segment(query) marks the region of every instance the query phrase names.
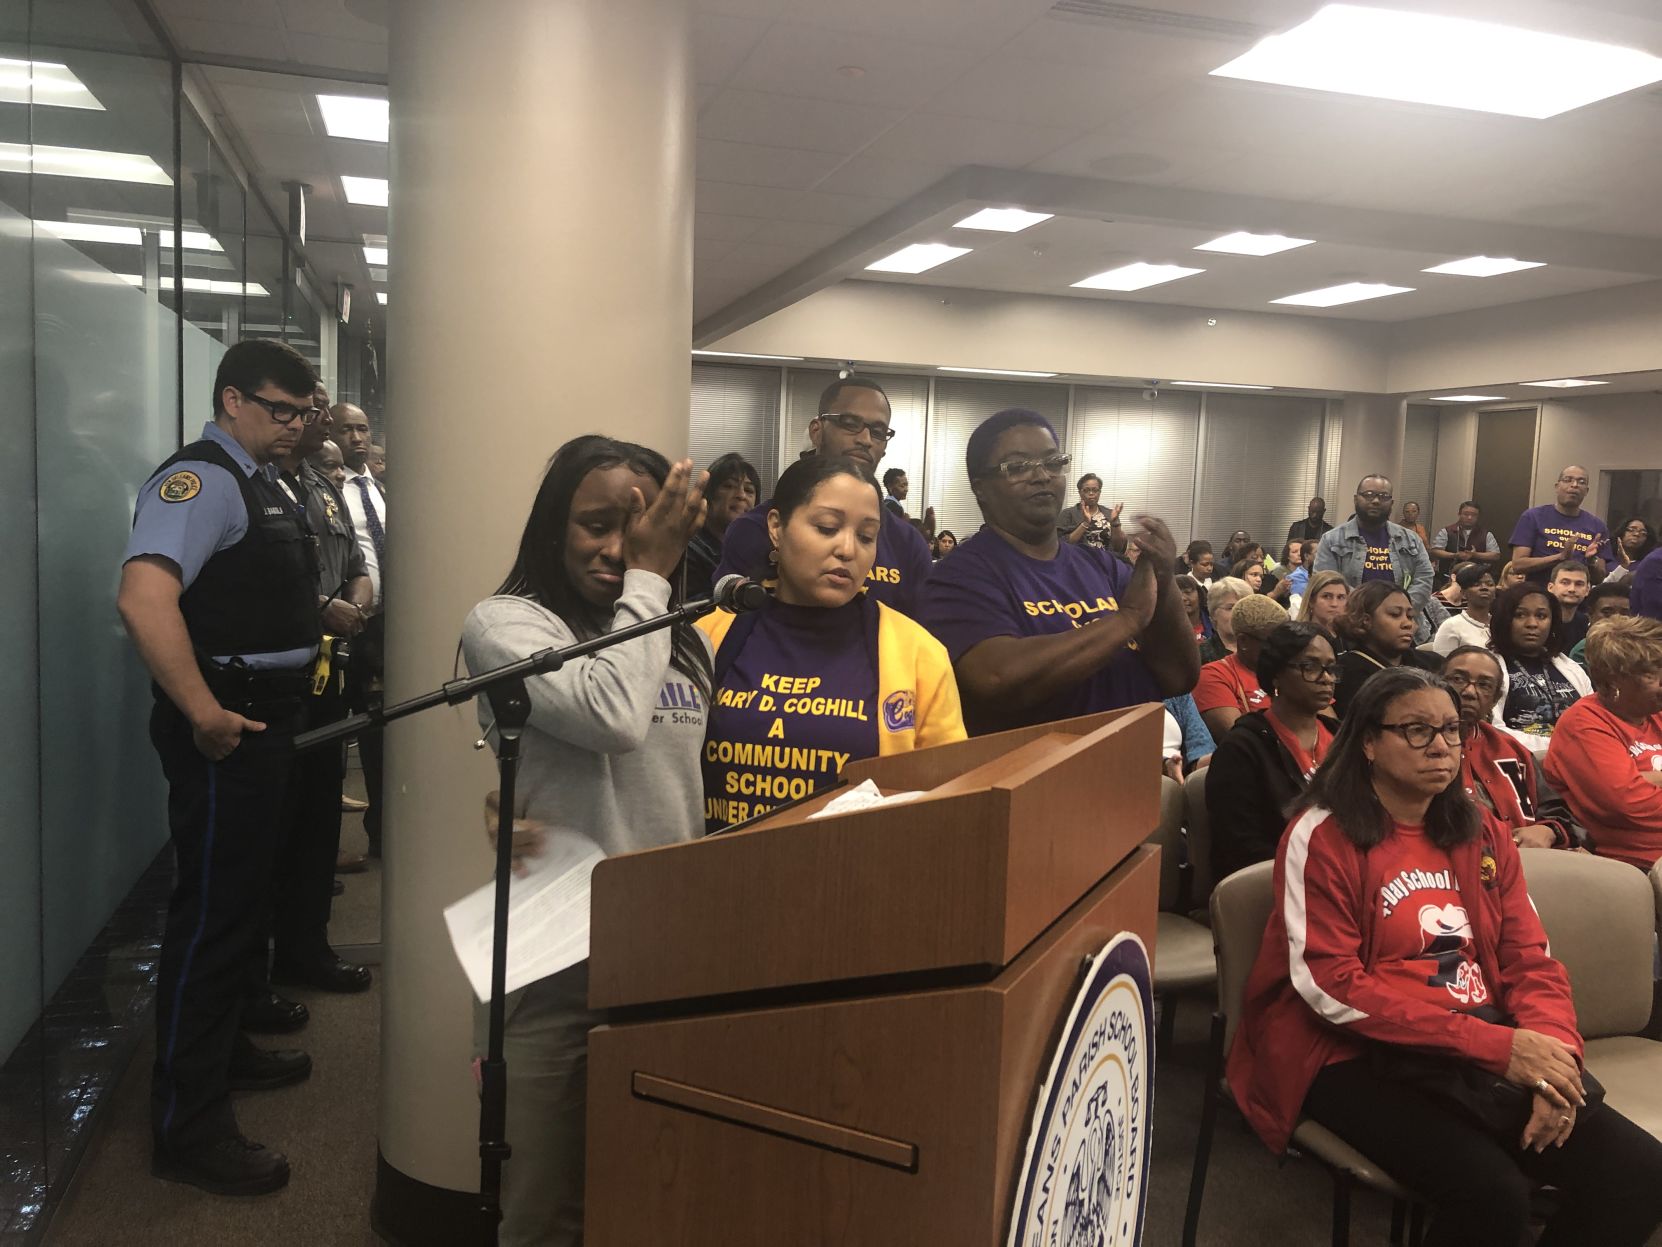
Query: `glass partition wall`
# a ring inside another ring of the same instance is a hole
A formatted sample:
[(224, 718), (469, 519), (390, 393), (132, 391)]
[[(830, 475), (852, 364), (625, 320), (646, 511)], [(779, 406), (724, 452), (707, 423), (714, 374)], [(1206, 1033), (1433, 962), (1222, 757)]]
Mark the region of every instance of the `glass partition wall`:
[(0, 704), (6, 748), (0, 751), (0, 946), (7, 950), (0, 1002), (0, 1243), (36, 1241), (113, 1080), (145, 1042), (160, 926), (171, 874), (162, 779), (147, 739), (150, 686), (118, 620), (113, 599), (137, 490), (157, 463), (197, 432), (209, 411), (212, 377), (225, 347), (247, 336), (286, 337), (313, 361), (324, 361), (321, 336), (336, 330), (279, 227), (255, 199), (182, 90), (183, 69), (128, 0), (56, 0), (51, 4), (0, 4), (0, 394), (0, 420), (11, 468), (0, 494), (0, 646)]

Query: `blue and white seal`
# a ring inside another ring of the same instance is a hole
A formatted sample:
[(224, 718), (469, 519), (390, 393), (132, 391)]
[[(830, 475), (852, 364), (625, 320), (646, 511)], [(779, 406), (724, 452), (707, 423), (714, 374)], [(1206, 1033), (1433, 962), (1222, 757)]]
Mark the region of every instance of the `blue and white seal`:
[(1069, 1012), (1039, 1094), (1014, 1201), (1007, 1247), (1133, 1247), (1140, 1243), (1146, 1207), (1154, 1064), (1151, 1036), (1152, 974), (1146, 947), (1134, 933), (1123, 932), (1087, 961), (1083, 982)]

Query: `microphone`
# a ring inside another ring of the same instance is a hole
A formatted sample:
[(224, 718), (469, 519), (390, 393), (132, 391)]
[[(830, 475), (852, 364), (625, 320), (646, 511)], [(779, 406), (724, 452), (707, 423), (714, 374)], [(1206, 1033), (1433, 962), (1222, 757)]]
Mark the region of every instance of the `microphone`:
[(761, 609), (768, 600), (769, 594), (761, 584), (738, 574), (730, 574), (720, 578), (713, 587), (711, 599), (715, 606), (739, 613)]

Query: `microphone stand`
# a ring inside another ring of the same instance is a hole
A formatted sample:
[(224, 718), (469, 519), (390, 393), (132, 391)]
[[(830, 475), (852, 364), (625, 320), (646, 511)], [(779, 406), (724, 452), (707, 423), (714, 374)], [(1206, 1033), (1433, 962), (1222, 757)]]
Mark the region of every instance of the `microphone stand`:
[(478, 675), (453, 680), (430, 692), (387, 707), (373, 709), (295, 736), (293, 744), (297, 753), (368, 731), (381, 730), (387, 724), (441, 704), (459, 705), (482, 694), (488, 697), (498, 737), (499, 801), (495, 871), (494, 914), (488, 1052), (482, 1064), (479, 1139), (481, 1170), (479, 1211), (491, 1227), (500, 1223), (501, 1168), (512, 1152), (506, 1137), (505, 987), (510, 883), (512, 871), (512, 826), (521, 735), (531, 713), (525, 678), (557, 671), (567, 662), (707, 614), (720, 604), (715, 598), (687, 602), (675, 610), (563, 648), (552, 647)]

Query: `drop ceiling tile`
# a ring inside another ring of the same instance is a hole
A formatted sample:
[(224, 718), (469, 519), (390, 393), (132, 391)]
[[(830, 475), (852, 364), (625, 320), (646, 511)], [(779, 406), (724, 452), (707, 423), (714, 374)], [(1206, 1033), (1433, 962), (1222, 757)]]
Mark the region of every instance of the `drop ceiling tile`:
[(906, 115), (902, 110), (726, 88), (705, 108), (699, 118), (699, 136), (715, 139), (841, 153), (855, 153)]
[(801, 221), (783, 221), (764, 221), (747, 241), (747, 245), (780, 246), (810, 252), (817, 251), (837, 241), (846, 235), (847, 231), (844, 226)]
[(214, 87), (236, 128), (246, 137), (252, 139), (256, 134), (271, 134), (316, 138), (320, 130), (314, 126), (310, 112), (295, 91), (216, 80)]
[(754, 217), (729, 216), (710, 212), (698, 211), (694, 217), (694, 241), (742, 241), (755, 233), (762, 223)]
[[(770, 29), (744, 64), (729, 80), (729, 86), (764, 92), (887, 107), (915, 107), (975, 64), (976, 52), (896, 39), (880, 39), (780, 21)], [(837, 72), (844, 67), (856, 67), (865, 71), (857, 77)]]
[(1104, 73), (1102, 68), (997, 54), (987, 59), (928, 100), (929, 112), (1001, 122), (1058, 127), (1078, 131), (1099, 127), (1150, 100), (1173, 85), (1148, 65), (1118, 73)]
[(871, 39), (912, 41), (986, 52), (1003, 44), (1015, 33), (1047, 12), (1055, 0), (904, 0), (840, 0), (832, 5), (819, 0), (795, 0), (794, 15), (798, 20)]
[(172, 29), (177, 21), (188, 20), (225, 22), (276, 29), (281, 28), (280, 7), (277, 0), (242, 0), (234, 6), (226, 4), (224, 0), (158, 0), (156, 7), (165, 24)]
[(367, 21), (357, 16), (340, 0), (281, 0), (282, 21), (290, 32), (385, 44), (387, 37), (387, 26)]
[(702, 179), (697, 182), (695, 201), (697, 214), (708, 213), (727, 216), (763, 219), (775, 219), (783, 216), (786, 211), (794, 206), (802, 193), (783, 189), (740, 185)]
[(821, 183), (819, 188), (894, 200), (907, 199), (925, 190), (953, 172), (958, 166), (906, 159), (891, 159), (868, 150), (852, 157)]
[(182, 18), (166, 23), (182, 50), (212, 55), (286, 61), (292, 59), (283, 31), (221, 20)]
[(294, 60), (300, 63), (369, 74), (384, 75), (387, 71), (387, 43), (313, 35), (291, 32), (288, 37)]
[(790, 188), (802, 190), (816, 183), (843, 161), (844, 157), (836, 153), (805, 151), (700, 138), (696, 143), (695, 166), (699, 177), (735, 185)]
[[(1206, 74), (1251, 48), (1253, 39), (1192, 31), (1176, 25), (1137, 26), (1127, 22), (1092, 20), (1052, 11), (1046, 18), (1032, 22), (998, 50), (1001, 56), (1025, 57), (1088, 66), (1100, 73), (1136, 72), (1157, 58), (1163, 74), (1179, 80)], [(1196, 7), (1188, 0), (1177, 6), (1189, 13)], [(1229, 20), (1240, 21), (1240, 13), (1233, 13)], [(1239, 0), (1225, 0), (1233, 6)]]
[(896, 206), (896, 200), (858, 194), (834, 192), (823, 189), (813, 189), (801, 194), (775, 214), (779, 219), (838, 225), (852, 227), (864, 224)]
[(713, 271), (715, 264), (731, 254), (741, 243), (737, 240), (719, 240), (695, 237), (693, 250), (694, 276), (695, 284), (701, 277), (700, 269), (707, 266)]
[(719, 84), (725, 82), (750, 54), (766, 32), (771, 23), (767, 20), (711, 14), (697, 14), (692, 17), (691, 35), (695, 81), (700, 84)]
[(1022, 168), (1075, 138), (1080, 131), (1061, 127), (943, 115), (932, 111), (913, 113), (871, 145), (864, 153), (885, 160), (926, 162), (945, 165), (983, 164), (1006, 168)]

